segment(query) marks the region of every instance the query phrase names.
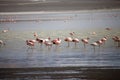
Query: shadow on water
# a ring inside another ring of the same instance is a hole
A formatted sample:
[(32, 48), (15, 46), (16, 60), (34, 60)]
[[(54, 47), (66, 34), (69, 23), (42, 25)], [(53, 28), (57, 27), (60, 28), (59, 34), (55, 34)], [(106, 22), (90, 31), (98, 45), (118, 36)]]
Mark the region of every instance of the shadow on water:
[(40, 80), (40, 79), (44, 80), (48, 79), (46, 80), (70, 80), (68, 79), (73, 80), (119, 80), (120, 78), (119, 73), (120, 75), (120, 69), (109, 67), (105, 66), (107, 67), (52, 67), (36, 68), (0, 68), (0, 79), (5, 80)]

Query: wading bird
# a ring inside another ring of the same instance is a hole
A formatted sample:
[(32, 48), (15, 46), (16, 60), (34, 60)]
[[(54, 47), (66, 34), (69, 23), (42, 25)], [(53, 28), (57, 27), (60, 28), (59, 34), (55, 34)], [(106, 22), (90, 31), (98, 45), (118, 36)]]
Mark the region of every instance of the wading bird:
[(103, 43), (103, 41), (101, 40), (96, 41), (97, 45), (98, 43), (99, 49), (100, 47)]
[(36, 38), (36, 41), (41, 44), (41, 46), (44, 44), (45, 40), (44, 39)]
[(93, 42), (93, 43), (89, 45), (93, 46), (94, 51), (95, 51), (95, 47), (99, 45), (95, 42)]
[(88, 40), (91, 38), (84, 38), (86, 39), (81, 39), (82, 43), (83, 41), (84, 47), (85, 48), (86, 48), (86, 44), (88, 44)]
[(6, 44), (1, 40), (0, 41), (0, 47), (4, 45)]
[(34, 32), (34, 37), (38, 37), (38, 36), (37, 32)]
[(120, 47), (120, 37), (119, 36), (115, 36), (111, 38), (114, 40), (114, 43), (117, 43), (117, 47)]
[(78, 46), (76, 44), (79, 43), (79, 39), (77, 38), (75, 38), (71, 41), (75, 43), (75, 47)]
[(61, 40), (62, 39), (58, 38), (51, 41), (51, 42), (57, 46), (60, 45), (61, 41)]
[(72, 38), (70, 37), (68, 37), (63, 40), (67, 42), (68, 42), (68, 48), (70, 46), (70, 42), (72, 42)]
[(103, 37), (101, 40), (105, 45), (106, 40), (107, 42), (107, 37)]
[(26, 40), (26, 43), (32, 50), (33, 48), (35, 44), (34, 45), (34, 40)]

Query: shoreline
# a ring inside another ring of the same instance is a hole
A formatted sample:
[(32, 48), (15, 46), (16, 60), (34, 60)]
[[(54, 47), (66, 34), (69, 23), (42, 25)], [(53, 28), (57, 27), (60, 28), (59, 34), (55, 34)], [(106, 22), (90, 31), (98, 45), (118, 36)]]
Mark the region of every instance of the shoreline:
[(65, 10), (61, 11), (63, 10), (59, 11), (34, 11), (20, 12), (2, 12), (1, 11), (0, 16), (9, 15), (25, 15), (28, 14), (26, 15), (33, 14), (58, 14), (67, 13), (71, 14), (75, 13), (73, 14), (77, 13), (81, 13), (94, 12), (107, 12), (116, 11), (120, 11), (119, 7), (118, 9), (100, 9), (86, 10)]
[(48, 79), (46, 80), (57, 79), (81, 79), (92, 80), (90, 79), (95, 80), (115, 80), (120, 79), (119, 73), (120, 75), (120, 69), (113, 69), (105, 68), (103, 69), (99, 68), (95, 68), (87, 67), (89, 68), (79, 67), (61, 67), (63, 68), (58, 67), (54, 67), (52, 68), (12, 68), (6, 69), (0, 68), (0, 79), (7, 80), (19, 80), (19, 79), (21, 80), (26, 79), (24, 80), (38, 79), (36, 80), (41, 79), (45, 80)]
[(63, 70), (76, 69), (89, 69), (87, 68), (92, 69), (120, 69), (120, 66), (55, 66), (51, 67), (7, 67), (9, 68), (5, 67), (0, 67), (0, 71), (5, 70), (11, 70), (9, 69), (13, 70), (17, 69), (18, 70), (22, 69), (27, 70), (31, 69), (36, 70), (46, 70), (46, 69), (50, 70), (54, 70), (57, 69), (55, 70), (59, 69)]

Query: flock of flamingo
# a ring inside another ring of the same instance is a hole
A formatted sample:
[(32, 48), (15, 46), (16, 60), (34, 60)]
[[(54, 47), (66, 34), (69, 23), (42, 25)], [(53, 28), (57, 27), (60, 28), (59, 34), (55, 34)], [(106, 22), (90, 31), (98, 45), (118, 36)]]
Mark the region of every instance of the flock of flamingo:
[[(89, 43), (89, 39), (91, 39), (89, 37), (81, 39), (81, 40), (77, 38), (75, 38), (73, 37), (75, 34), (75, 32), (72, 32), (68, 34), (72, 37), (67, 37), (65, 39), (64, 37), (64, 42), (67, 42), (68, 43), (67, 47), (70, 47), (70, 43), (73, 42), (75, 45), (76, 48), (78, 42), (79, 44), (80, 40), (84, 45), (84, 48), (86, 48), (86, 45), (89, 44), (92, 46), (93, 46), (93, 47), (95, 51), (95, 47), (98, 46), (100, 49), (101, 45), (105, 44), (105, 42), (106, 42), (108, 38), (106, 36), (98, 40), (93, 42), (94, 43)], [(36, 42), (42, 45), (40, 46), (44, 45), (43, 44), (49, 48), (53, 47), (52, 46), (52, 45), (56, 45), (56, 47), (60, 45), (62, 41), (59, 37), (55, 39), (51, 40), (51, 38), (50, 37), (46, 39), (40, 38), (39, 38), (37, 33), (35, 31), (34, 34), (35, 39), (33, 40), (26, 40), (26, 44), (32, 49), (35, 45)], [(117, 45), (115, 46), (120, 47), (120, 37), (118, 36), (113, 36), (112, 38), (115, 44), (117, 43)], [(106, 28), (106, 30), (112, 30), (110, 28)], [(94, 34), (96, 34), (95, 31)]]
[[(35, 39), (27, 40), (26, 41), (26, 46), (27, 44), (28, 48), (33, 49), (35, 45), (35, 43), (37, 43), (41, 45), (42, 47), (43, 44), (50, 49), (52, 46), (52, 45), (56, 45), (56, 47), (60, 45), (62, 41), (59, 37), (55, 39), (51, 40), (51, 39), (49, 36), (47, 39), (39, 38), (37, 33), (35, 31), (33, 35)], [(93, 45), (94, 51), (96, 46), (101, 47), (101, 45), (102, 45), (106, 42), (108, 38), (106, 36), (96, 41), (93, 41), (93, 43), (89, 43), (89, 39), (91, 39), (89, 37), (81, 39), (81, 40), (77, 38), (74, 38), (73, 36), (77, 33), (74, 32), (72, 32), (68, 34), (72, 37), (67, 37), (65, 39), (64, 37), (64, 41), (68, 43), (67, 47), (70, 47), (70, 43), (73, 42), (75, 45), (76, 47), (78, 42), (79, 44), (80, 40), (83, 44), (85, 49), (86, 47), (87, 46), (85, 45), (90, 44), (92, 47)], [(113, 36), (112, 39), (117, 46), (118, 47), (120, 47), (120, 37), (118, 36)], [(2, 46), (6, 44), (3, 40), (0, 40), (0, 46)], [(2, 33), (5, 33), (9, 31), (10, 30), (3, 30)], [(106, 28), (106, 30), (112, 30), (110, 28)], [(97, 33), (93, 32), (93, 36), (94, 35)]]

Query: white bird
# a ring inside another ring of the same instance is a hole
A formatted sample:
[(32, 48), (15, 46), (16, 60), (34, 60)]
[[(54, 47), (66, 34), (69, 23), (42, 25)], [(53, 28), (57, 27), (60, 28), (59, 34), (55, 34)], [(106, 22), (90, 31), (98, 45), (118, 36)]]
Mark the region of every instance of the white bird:
[(79, 43), (79, 39), (77, 38), (75, 38), (71, 41), (75, 43), (75, 48), (76, 46), (76, 44)]
[(49, 50), (52, 46), (52, 43), (48, 41), (44, 41), (46, 42), (44, 43), (48, 48)]
[(87, 38), (85, 39), (81, 39), (82, 43), (83, 41), (84, 47), (85, 49), (86, 45), (87, 43), (88, 45), (88, 40), (91, 38)]
[(67, 42), (68, 42), (68, 48), (70, 45), (69, 43), (72, 42), (72, 38), (70, 37), (68, 37), (63, 40)]
[(26, 40), (26, 43), (32, 50), (34, 46), (34, 40)]
[(49, 40), (52, 38), (49, 37), (48, 39), (44, 39), (45, 42), (44, 43), (48, 48), (49, 50), (52, 46), (52, 42)]
[(0, 46), (6, 45), (5, 44), (1, 39), (0, 41)]
[(103, 43), (103, 41), (102, 40), (99, 40), (95, 42), (99, 45), (99, 49), (100, 47)]
[(2, 33), (5, 33), (9, 31), (10, 30), (3, 30)]
[(120, 47), (120, 37), (119, 36), (115, 36), (112, 38), (114, 41), (114, 43), (118, 43), (117, 46)]
[(98, 43), (94, 42), (93, 43), (89, 45), (93, 46), (95, 52), (95, 47), (98, 46)]
[(105, 45), (106, 40), (107, 42), (107, 37), (103, 37), (101, 40)]

